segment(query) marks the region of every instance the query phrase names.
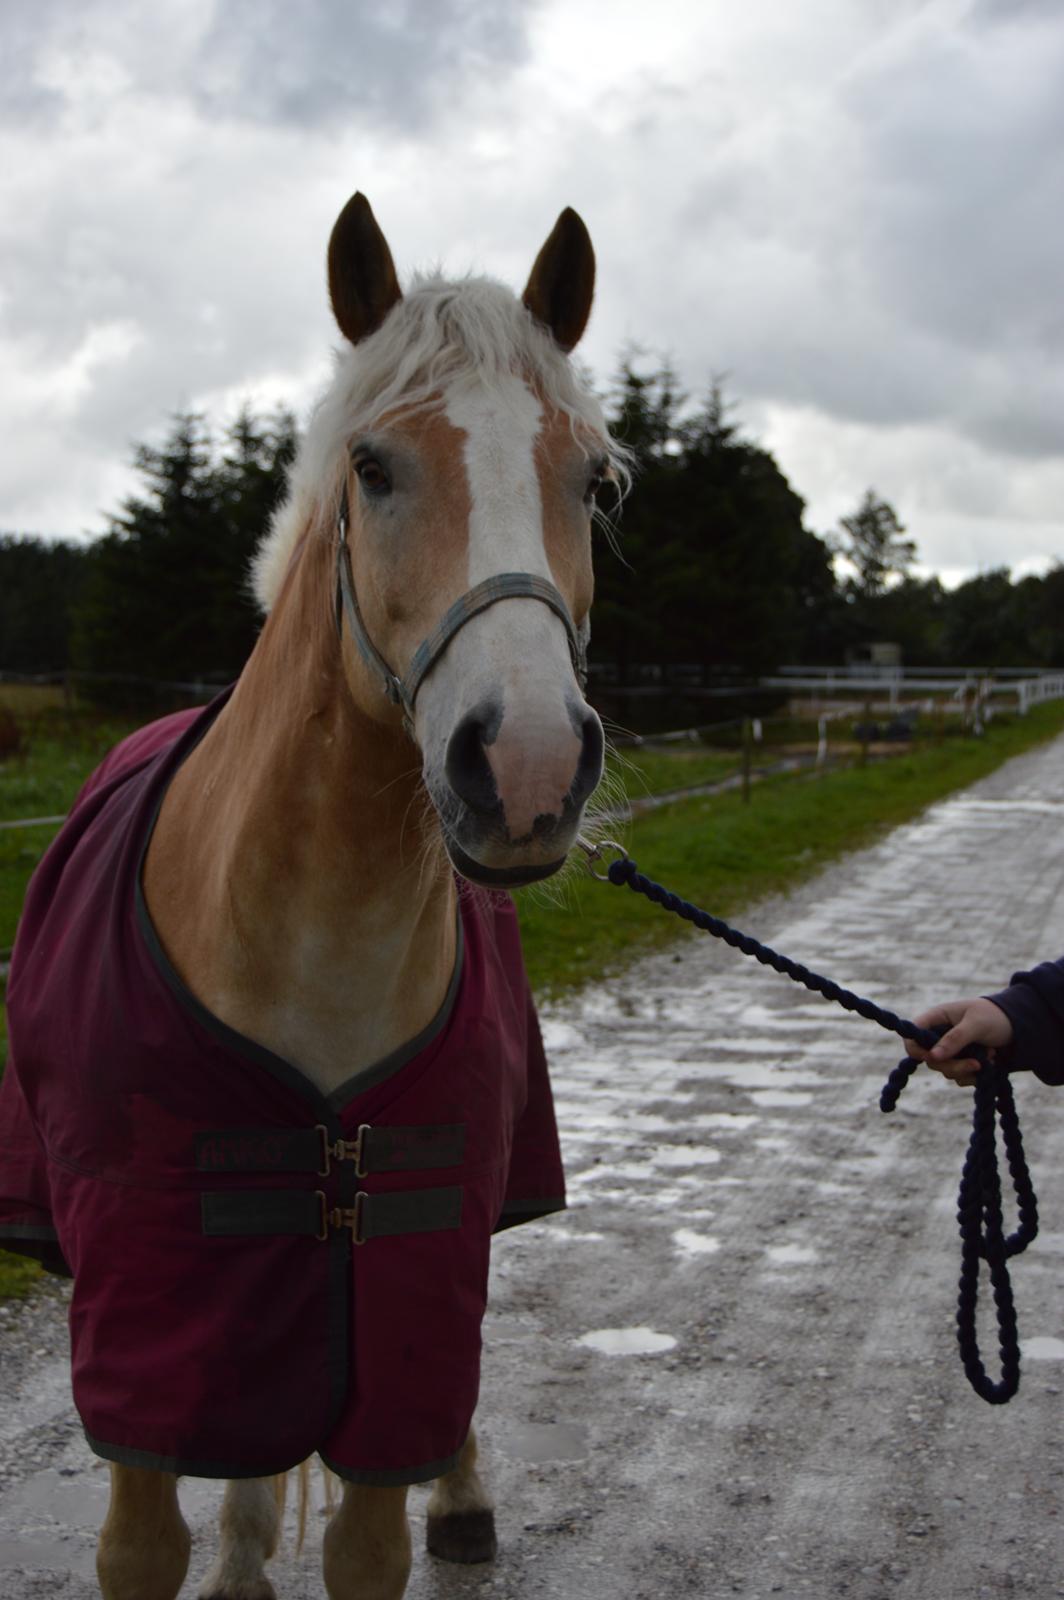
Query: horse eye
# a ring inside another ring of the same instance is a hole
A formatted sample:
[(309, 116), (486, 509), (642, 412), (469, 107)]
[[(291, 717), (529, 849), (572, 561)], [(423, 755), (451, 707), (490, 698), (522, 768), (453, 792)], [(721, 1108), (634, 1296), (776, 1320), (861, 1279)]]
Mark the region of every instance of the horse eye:
[(365, 457), (355, 463), (355, 472), (363, 489), (373, 495), (387, 494), (392, 486), (387, 474), (379, 461), (371, 457)]
[(589, 502), (595, 502), (605, 482), (605, 469), (599, 468), (594, 473), (589, 481), (585, 493), (585, 499)]

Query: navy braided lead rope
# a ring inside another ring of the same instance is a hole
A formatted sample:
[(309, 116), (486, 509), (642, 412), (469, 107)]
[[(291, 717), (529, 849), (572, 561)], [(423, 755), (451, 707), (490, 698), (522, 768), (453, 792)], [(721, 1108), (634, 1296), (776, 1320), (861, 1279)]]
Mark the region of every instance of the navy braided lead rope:
[[(966, 1377), (977, 1394), (990, 1404), (1006, 1404), (1019, 1389), (1020, 1361), (1017, 1319), (1007, 1261), (1027, 1248), (1038, 1232), (1037, 1203), (1024, 1153), (1020, 1128), (1008, 1074), (989, 1060), (981, 1046), (970, 1052), (981, 1063), (974, 1087), (972, 1132), (959, 1186), (957, 1216), (961, 1241), (961, 1261), (956, 1320), (959, 1352)], [(639, 872), (635, 862), (625, 855), (608, 866), (607, 881), (632, 890), (808, 989), (898, 1035), (930, 1049), (945, 1030), (927, 1030), (811, 971), (676, 895)], [(976, 1323), (981, 1260), (987, 1263), (997, 1319), (1001, 1376), (997, 1382), (988, 1375), (978, 1350)], [(998, 1122), (1017, 1204), (1019, 1226), (1005, 1237), (995, 1133)], [(919, 1063), (906, 1055), (891, 1073), (880, 1095), (880, 1110), (890, 1114)]]

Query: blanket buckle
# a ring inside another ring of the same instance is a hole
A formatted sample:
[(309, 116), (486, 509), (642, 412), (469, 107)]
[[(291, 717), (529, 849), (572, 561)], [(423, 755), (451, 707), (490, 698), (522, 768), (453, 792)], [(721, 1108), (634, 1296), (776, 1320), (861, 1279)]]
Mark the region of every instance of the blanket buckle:
[(356, 1194), (354, 1206), (348, 1207), (334, 1207), (329, 1209), (326, 1195), (321, 1191), (317, 1191), (317, 1197), (320, 1208), (320, 1223), (317, 1235), (318, 1240), (323, 1242), (327, 1240), (330, 1228), (337, 1230), (348, 1227), (351, 1231), (354, 1245), (361, 1245), (365, 1243), (364, 1223), (364, 1203), (367, 1197), (361, 1190)]
[(332, 1161), (340, 1162), (347, 1160), (355, 1161), (355, 1177), (362, 1178), (368, 1174), (365, 1165), (365, 1149), (366, 1137), (371, 1131), (370, 1125), (364, 1124), (360, 1125), (355, 1139), (349, 1140), (341, 1138), (330, 1143), (328, 1130), (325, 1126), (318, 1124), (315, 1131), (321, 1136), (322, 1155), (318, 1171), (319, 1176), (327, 1178), (330, 1174)]

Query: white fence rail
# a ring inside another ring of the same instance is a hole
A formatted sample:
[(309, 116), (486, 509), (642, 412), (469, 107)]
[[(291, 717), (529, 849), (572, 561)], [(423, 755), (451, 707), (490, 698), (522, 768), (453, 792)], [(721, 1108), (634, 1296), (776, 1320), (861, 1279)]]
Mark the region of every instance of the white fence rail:
[(894, 710), (903, 700), (929, 694), (971, 705), (1014, 696), (1017, 710), (1025, 714), (1031, 705), (1064, 697), (1064, 672), (1034, 673), (1023, 677), (1015, 668), (977, 674), (967, 670), (836, 667), (821, 669), (784, 668), (779, 674), (759, 680), (762, 687), (809, 692), (811, 698), (830, 702), (841, 697), (880, 700), (885, 696)]
[(1031, 705), (1054, 699), (1064, 698), (1064, 672), (1055, 674), (1042, 674), (1035, 678), (1022, 680), (1013, 686), (1017, 692), (1020, 711), (1025, 713)]

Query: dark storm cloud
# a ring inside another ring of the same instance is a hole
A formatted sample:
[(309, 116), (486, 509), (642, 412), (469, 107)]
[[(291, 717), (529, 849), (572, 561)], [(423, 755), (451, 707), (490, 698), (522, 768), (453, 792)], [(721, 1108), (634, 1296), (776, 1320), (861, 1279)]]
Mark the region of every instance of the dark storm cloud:
[(60, 26), (70, 7), (64, 0), (41, 0), (36, 4), (8, 5), (0, 19), (0, 119), (39, 125), (57, 114), (62, 108), (62, 94), (39, 80), (40, 48), (53, 29)]
[[(762, 114), (758, 124), (740, 119), (709, 152), (676, 232), (694, 254), (713, 246), (699, 277), (718, 320), (718, 363), (735, 371), (744, 391), (876, 425), (907, 426), (948, 418), (966, 436), (1007, 455), (1058, 456), (1064, 407), (1064, 317), (1060, 289), (1064, 242), (1064, 18), (1049, 26), (1033, 7), (991, 24), (969, 15), (964, 27), (920, 26), (887, 34), (857, 56), (826, 94), (803, 94)], [(697, 282), (693, 258), (679, 274), (688, 285)], [(681, 293), (675, 317), (691, 315), (690, 301)]]
[(213, 23), (201, 42), (189, 87), (202, 106), (213, 115), (308, 126), (368, 118), (409, 129), (422, 128), (442, 102), (456, 93), (470, 74), (517, 63), (526, 56), (525, 17), (530, 5), (489, 0), (390, 0), (389, 5), (352, 5), (349, 0), (307, 0), (295, 7), (290, 0), (230, 0), (216, 8)]
[(1060, 0), (975, 0), (970, 12), (974, 22), (999, 22), (1009, 24), (1026, 20), (1058, 20), (1060, 15)]
[(353, 187), (369, 192), (403, 273), (420, 261), (487, 270), (517, 284), (561, 204), (574, 204), (588, 220), (600, 258), (600, 296), (583, 355), (604, 378), (627, 341), (672, 354), (683, 384), (695, 396), (720, 371), (752, 424), (761, 427), (825, 525), (874, 481), (915, 524), (920, 506), (950, 521), (958, 539), (981, 514), (986, 538), (974, 557), (920, 543), (929, 561), (997, 560), (1012, 518), (1040, 524), (1023, 554), (1052, 555), (1064, 496), (1064, 307), (1058, 286), (1064, 246), (1064, 8), (1009, 0), (809, 0), (788, 8), (773, 0), (664, 0), (651, 19), (639, 0), (583, 0), (181, 0), (149, 9), (131, 0), (0, 0), (0, 91), (8, 114), (0, 179), (0, 429), (8, 443), (0, 479), (0, 523), (72, 531), (115, 497), (117, 464), (176, 407), (192, 403), (222, 416), (247, 394), (308, 403), (334, 336), (322, 271), (328, 228)]
[(40, 518), (22, 508), (51, 495), (45, 461), (58, 436), (68, 462), (128, 458), (129, 443), (196, 396), (225, 405), (243, 390), (279, 392), (327, 351), (330, 334), (321, 270), (328, 224), (350, 190), (416, 153), (464, 103), (473, 79), (499, 84), (523, 57), (530, 2), (495, 7), (484, 0), (400, 0), (385, 7), (360, 0), (227, 0), (147, 9), (136, 0), (16, 0), (0, 6), (0, 94), (7, 117), (0, 187), (0, 343), (8, 390), (0, 409), (10, 448), (3, 474), (6, 521)]
[(1064, 31), (1011, 24), (988, 38), (941, 35), (919, 52), (868, 70), (854, 87), (850, 108), (873, 180), (865, 189), (861, 220), (867, 267), (886, 315), (971, 364), (968, 392), (957, 398), (970, 431), (990, 445), (1037, 454), (1060, 450), (1060, 426), (1046, 424), (1061, 412), (1064, 328), (1059, 292), (1064, 245), (1064, 94)]
[(51, 66), (57, 54), (71, 64), (106, 54), (142, 92), (159, 95), (180, 94), (213, 118), (305, 127), (368, 121), (409, 130), (423, 130), (438, 109), (453, 101), (472, 75), (511, 68), (527, 57), (526, 20), (536, 0), (389, 0), (387, 5), (355, 0), (219, 0), (198, 16), (192, 7), (156, 14), (133, 0), (17, 0), (0, 14), (0, 117), (42, 120), (60, 115), (69, 96), (69, 82), (55, 81)]

